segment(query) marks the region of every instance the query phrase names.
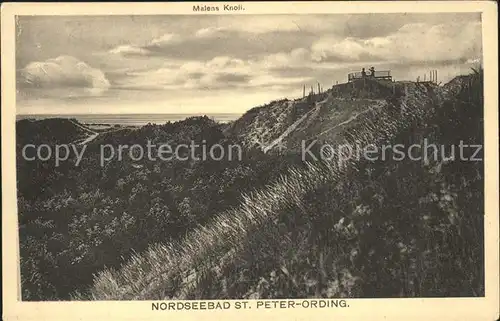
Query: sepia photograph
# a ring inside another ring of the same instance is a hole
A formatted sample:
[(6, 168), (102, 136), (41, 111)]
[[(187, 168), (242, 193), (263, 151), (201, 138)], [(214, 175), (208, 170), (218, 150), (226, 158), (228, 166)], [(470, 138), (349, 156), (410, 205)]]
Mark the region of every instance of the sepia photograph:
[(11, 151), (15, 166), (10, 187), (15, 190), (15, 217), (18, 259), (18, 300), (24, 302), (69, 301), (151, 301), (146, 310), (281, 309), (347, 308), (359, 299), (434, 298), (486, 298), (485, 143), (485, 38), (481, 11), (453, 12), (251, 13), (251, 3), (213, 3), (183, 3), (185, 14), (158, 13), (100, 14), (19, 14), (14, 17), (12, 88), (15, 151)]

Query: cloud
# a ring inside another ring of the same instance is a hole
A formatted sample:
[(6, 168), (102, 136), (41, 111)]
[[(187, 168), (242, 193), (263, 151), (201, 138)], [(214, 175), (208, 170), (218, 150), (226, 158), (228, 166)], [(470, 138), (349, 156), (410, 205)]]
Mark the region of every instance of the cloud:
[(379, 59), (373, 50), (370, 50), (369, 42), (352, 38), (339, 39), (334, 37), (326, 37), (313, 44), (311, 48), (311, 57), (313, 61), (320, 62), (342, 62), (365, 61), (375, 60)]
[[(462, 61), (472, 58), (476, 58), (480, 56), (482, 51), (481, 24), (478, 22), (464, 24), (460, 23), (442, 24), (432, 26), (420, 24), (405, 25), (395, 34), (388, 37), (388, 41), (398, 49), (406, 61), (429, 61), (433, 62), (458, 60)], [(386, 46), (385, 50), (389, 51), (390, 46)]]
[(418, 23), (406, 24), (393, 33), (385, 37), (357, 38), (350, 37), (342, 39), (331, 37), (324, 37), (313, 44), (311, 48), (311, 56), (314, 61), (336, 61), (340, 62), (367, 61), (382, 61), (396, 63), (431, 63), (457, 61), (465, 61), (469, 59), (475, 59), (481, 55), (481, 24), (477, 22), (464, 23), (456, 23), (432, 25), (424, 23)]
[[(270, 53), (291, 50), (297, 46), (308, 45), (319, 36), (308, 32), (301, 32), (299, 27), (291, 20), (285, 23), (284, 19), (250, 19), (248, 26), (240, 21), (225, 23), (221, 26), (212, 26), (196, 29), (188, 34), (184, 32), (178, 33), (169, 32), (140, 44), (136, 43), (114, 47), (107, 53), (129, 57), (135, 56), (140, 57), (169, 57), (179, 59), (209, 59), (230, 53), (233, 57), (246, 58), (266, 52)], [(260, 24), (255, 23), (260, 20)]]
[[(227, 21), (223, 26), (203, 28), (199, 29), (194, 35), (198, 37), (205, 37), (226, 35), (232, 33), (265, 34), (265, 33), (286, 32), (290, 32), (301, 31), (300, 26), (293, 20), (300, 20), (300, 18), (294, 18), (283, 16), (276, 16), (271, 19), (264, 17), (264, 18), (257, 16), (250, 17), (246, 17), (245, 23), (241, 23), (241, 21), (232, 19), (231, 21)], [(308, 26), (311, 26), (310, 20), (306, 20)]]
[(190, 61), (186, 62), (180, 61), (172, 61), (157, 69), (146, 71), (129, 73), (129, 78), (124, 80), (119, 85), (131, 88), (156, 89), (180, 88), (203, 89), (228, 87), (248, 83), (252, 76), (252, 71), (249, 64), (240, 59), (236, 59), (224, 56), (220, 56), (205, 62), (195, 61)]
[(224, 56), (219, 56), (204, 62), (196, 61), (172, 61), (157, 69), (147, 71), (127, 73), (130, 77), (122, 79), (117, 85), (123, 88), (149, 89), (218, 89), (233, 88), (278, 87), (282, 88), (292, 84), (299, 83), (310, 78), (306, 76), (280, 77), (272, 74), (271, 66), (262, 60), (245, 60)]
[(126, 57), (129, 56), (162, 56), (183, 57), (187, 55), (189, 57), (199, 55), (205, 52), (211, 52), (214, 57), (224, 52), (234, 41), (242, 40), (242, 35), (235, 30), (222, 27), (209, 27), (200, 29), (193, 34), (183, 36), (173, 33), (166, 33), (150, 40), (145, 45), (120, 45), (108, 51), (111, 54), (118, 54)]
[(116, 47), (109, 51), (109, 53), (113, 54), (132, 55), (136, 55), (145, 56), (150, 54), (150, 51), (146, 49), (129, 45), (121, 45)]
[(83, 88), (105, 90), (111, 86), (104, 73), (100, 70), (92, 67), (72, 56), (59, 56), (59, 57), (40, 62), (30, 62), (27, 66), (20, 70), (19, 75), (18, 82), (21, 87), (42, 88), (66, 88), (70, 87), (77, 88)]
[(161, 46), (176, 43), (180, 42), (181, 40), (180, 36), (176, 34), (170, 33), (168, 33), (163, 35), (158, 38), (156, 38), (151, 41), (151, 45), (154, 45)]
[(311, 60), (311, 55), (309, 50), (304, 48), (297, 48), (287, 52), (281, 52), (268, 55), (262, 58), (262, 63), (269, 68), (288, 68), (297, 66), (301, 66), (310, 62)]
[(195, 38), (215, 38), (226, 37), (230, 35), (230, 34), (235, 31), (228, 28), (222, 27), (210, 27), (206, 28), (202, 28), (196, 31), (194, 35)]
[(108, 51), (109, 54), (119, 55), (126, 56), (149, 56), (156, 55), (164, 49), (162, 48), (168, 48), (169, 46), (181, 44), (184, 40), (179, 35), (172, 33), (166, 33), (158, 37), (152, 39), (142, 46), (127, 44), (129, 45), (120, 45), (115, 47)]

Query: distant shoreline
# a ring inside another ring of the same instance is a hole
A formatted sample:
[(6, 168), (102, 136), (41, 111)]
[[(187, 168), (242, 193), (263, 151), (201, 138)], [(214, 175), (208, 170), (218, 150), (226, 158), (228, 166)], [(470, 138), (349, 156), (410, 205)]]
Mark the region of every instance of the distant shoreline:
[(234, 121), (243, 115), (239, 113), (224, 113), (194, 114), (170, 113), (168, 114), (20, 114), (16, 115), (16, 121), (27, 119), (33, 119), (37, 120), (54, 118), (75, 119), (84, 124), (105, 125), (135, 125), (137, 126), (151, 124), (164, 124), (168, 122), (175, 122), (184, 120), (190, 117), (201, 117), (205, 116), (211, 118), (220, 123), (225, 123)]

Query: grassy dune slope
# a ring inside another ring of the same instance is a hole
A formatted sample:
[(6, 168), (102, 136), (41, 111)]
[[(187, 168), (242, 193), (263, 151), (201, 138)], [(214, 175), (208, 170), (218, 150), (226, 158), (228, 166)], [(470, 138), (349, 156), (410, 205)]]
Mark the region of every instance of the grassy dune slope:
[(265, 147), (265, 152), (275, 150), (279, 141), (290, 150), (297, 150), (302, 140), (317, 138), (318, 136), (331, 138), (344, 128), (351, 120), (372, 109), (384, 106), (387, 98), (402, 95), (405, 85), (401, 83), (393, 83), (381, 84), (368, 78), (365, 82), (359, 81), (353, 83), (336, 85), (322, 93), (311, 94), (303, 98), (292, 100), (287, 99), (274, 101), (264, 106), (253, 108), (233, 123), (226, 129), (226, 133), (237, 137), (246, 147)]
[[(198, 227), (179, 243), (153, 245), (147, 252), (135, 256), (119, 270), (105, 270), (97, 275), (93, 286), (86, 294), (75, 294), (74, 299), (86, 298), (104, 300), (187, 298), (192, 299), (310, 297), (374, 297), (468, 295), (481, 295), (485, 292), (482, 271), (482, 163), (465, 163), (457, 161), (422, 163), (408, 160), (377, 162), (350, 160), (340, 168), (336, 155), (330, 162), (310, 162), (306, 169), (291, 169), (277, 181), (263, 189), (247, 195), (239, 206), (215, 217), (208, 225)], [(460, 138), (467, 140), (481, 139), (482, 97), (470, 94), (482, 91), (482, 74), (475, 74), (455, 79), (443, 88), (407, 83), (407, 94), (400, 99), (376, 104), (377, 108), (370, 108), (351, 121), (347, 128), (330, 133), (332, 142), (365, 145), (369, 144), (421, 142), (423, 137), (430, 137), (436, 142), (452, 144)]]

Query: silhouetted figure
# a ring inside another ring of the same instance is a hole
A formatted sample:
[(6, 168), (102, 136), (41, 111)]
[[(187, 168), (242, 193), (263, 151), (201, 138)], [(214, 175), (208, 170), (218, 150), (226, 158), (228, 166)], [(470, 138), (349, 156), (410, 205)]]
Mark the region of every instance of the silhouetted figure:
[(371, 74), (370, 75), (371, 77), (375, 77), (375, 69), (373, 66), (369, 69)]
[(361, 75), (362, 73), (362, 78), (365, 78), (366, 77), (366, 73), (365, 68), (362, 68)]

